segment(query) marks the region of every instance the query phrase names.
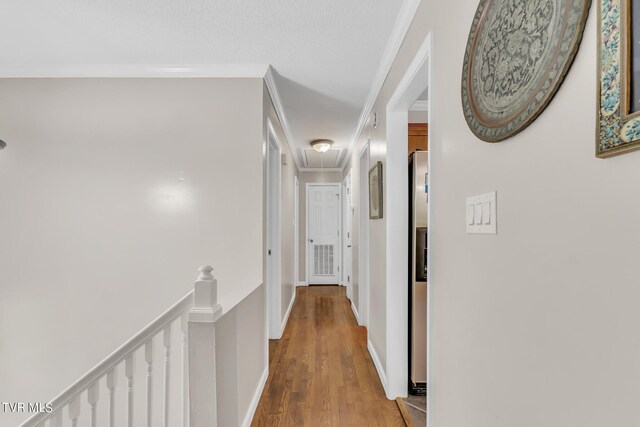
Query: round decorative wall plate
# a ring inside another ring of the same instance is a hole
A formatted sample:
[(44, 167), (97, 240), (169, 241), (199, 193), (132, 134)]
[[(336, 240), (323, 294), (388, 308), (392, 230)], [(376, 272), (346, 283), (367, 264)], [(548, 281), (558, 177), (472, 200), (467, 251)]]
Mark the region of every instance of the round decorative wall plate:
[(518, 133), (531, 124), (547, 106), (561, 85), (572, 64), (579, 47), (588, 16), (591, 0), (481, 0), (472, 25), (465, 54), (462, 81), (462, 100), (465, 118), (472, 132), (481, 139), (488, 142), (500, 142)]

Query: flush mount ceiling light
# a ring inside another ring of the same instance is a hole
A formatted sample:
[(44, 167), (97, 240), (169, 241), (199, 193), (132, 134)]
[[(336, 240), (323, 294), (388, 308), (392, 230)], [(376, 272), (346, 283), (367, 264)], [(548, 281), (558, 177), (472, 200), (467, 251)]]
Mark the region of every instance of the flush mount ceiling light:
[(7, 145), (4, 141), (0, 140), (0, 150), (4, 149)]
[(310, 142), (311, 147), (316, 151), (320, 153), (324, 153), (328, 151), (332, 145), (333, 141), (325, 139), (319, 139)]

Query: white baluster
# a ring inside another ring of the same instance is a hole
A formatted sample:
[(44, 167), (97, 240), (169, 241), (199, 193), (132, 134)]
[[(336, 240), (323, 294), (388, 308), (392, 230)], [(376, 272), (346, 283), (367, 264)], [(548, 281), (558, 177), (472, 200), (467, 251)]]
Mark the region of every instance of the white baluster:
[(115, 389), (117, 385), (117, 375), (116, 377), (117, 367), (107, 373), (106, 380), (107, 388), (109, 391), (109, 399), (108, 422), (108, 427), (115, 427)]
[(183, 336), (183, 427), (188, 427), (189, 423), (189, 406), (188, 395), (189, 391), (188, 384), (189, 375), (188, 368), (188, 316), (184, 314), (181, 318), (181, 328)]
[(89, 387), (87, 396), (90, 407), (91, 414), (90, 423), (90, 427), (97, 427), (97, 404), (99, 397), (99, 382), (96, 382)]
[(62, 427), (62, 410), (60, 410), (52, 416), (50, 423), (50, 427)]
[(127, 427), (133, 427), (134, 413), (134, 392), (133, 385), (134, 387), (135, 364), (134, 354), (130, 354), (125, 360), (125, 375), (127, 379), (128, 397), (128, 420)]
[(151, 338), (145, 345), (145, 359), (147, 366), (147, 426), (150, 427), (152, 426), (152, 406), (153, 396), (152, 392), (153, 388), (152, 369), (153, 359), (153, 341)]
[(194, 286), (194, 304), (189, 314), (188, 329), (189, 341), (189, 388), (190, 426), (197, 427), (217, 427), (216, 389), (215, 336), (215, 322), (222, 316), (222, 308), (217, 302), (217, 282), (212, 274), (213, 268), (209, 266), (205, 266), (200, 269), (200, 274)]
[(77, 427), (78, 425), (78, 420), (80, 413), (80, 408), (81, 410), (80, 403), (80, 396), (76, 396), (71, 402), (68, 407), (68, 412), (69, 418), (71, 421), (72, 427)]
[(171, 325), (168, 325), (163, 332), (163, 343), (165, 350), (164, 378), (164, 414), (163, 427), (169, 427), (169, 413), (170, 395), (169, 397), (170, 389), (170, 360), (171, 338)]

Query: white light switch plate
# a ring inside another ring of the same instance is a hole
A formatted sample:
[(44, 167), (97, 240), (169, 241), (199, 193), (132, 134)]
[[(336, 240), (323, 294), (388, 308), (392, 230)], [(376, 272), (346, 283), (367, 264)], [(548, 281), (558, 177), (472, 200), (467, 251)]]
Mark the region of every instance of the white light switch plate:
[(466, 214), (467, 224), (466, 229), (468, 234), (497, 234), (497, 192), (493, 192), (477, 196), (469, 197), (466, 200)]

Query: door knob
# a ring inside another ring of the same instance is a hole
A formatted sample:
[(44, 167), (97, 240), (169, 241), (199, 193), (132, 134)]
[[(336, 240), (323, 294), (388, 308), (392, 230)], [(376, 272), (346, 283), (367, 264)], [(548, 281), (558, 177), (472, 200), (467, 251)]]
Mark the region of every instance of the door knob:
[(352, 248), (352, 245), (347, 245), (348, 248)]
[(313, 239), (309, 239), (309, 242), (312, 243), (315, 241)]

